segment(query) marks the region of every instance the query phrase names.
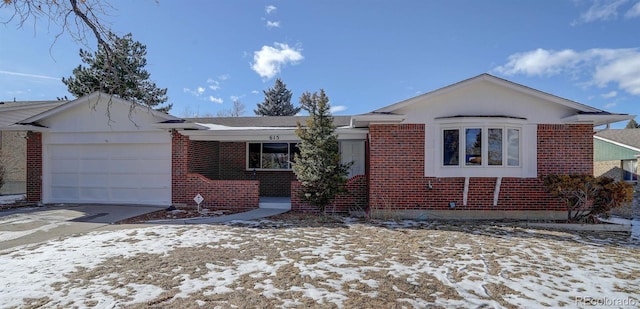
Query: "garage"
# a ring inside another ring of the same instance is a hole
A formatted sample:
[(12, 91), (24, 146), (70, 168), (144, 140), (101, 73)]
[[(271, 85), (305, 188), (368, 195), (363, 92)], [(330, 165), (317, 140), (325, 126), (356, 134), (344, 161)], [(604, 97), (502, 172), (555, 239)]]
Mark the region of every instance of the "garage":
[(171, 199), (171, 151), (169, 143), (155, 144), (115, 144), (47, 145), (48, 162), (45, 166), (45, 174), (51, 177), (44, 182), (49, 186), (44, 188), (44, 200), (50, 203), (74, 203), (139, 204), (166, 205)]
[[(40, 196), (40, 201), (45, 204), (71, 203), (80, 204), (93, 203), (110, 204), (157, 205), (172, 205), (172, 138), (170, 129), (162, 128), (163, 123), (179, 121), (176, 117), (124, 101), (116, 97), (100, 93), (95, 93), (70, 102), (28, 119), (23, 124), (40, 133), (41, 141), (32, 141), (27, 160), (32, 166), (28, 167), (32, 175), (40, 175), (41, 182), (27, 187)], [(33, 165), (42, 163), (40, 167)]]

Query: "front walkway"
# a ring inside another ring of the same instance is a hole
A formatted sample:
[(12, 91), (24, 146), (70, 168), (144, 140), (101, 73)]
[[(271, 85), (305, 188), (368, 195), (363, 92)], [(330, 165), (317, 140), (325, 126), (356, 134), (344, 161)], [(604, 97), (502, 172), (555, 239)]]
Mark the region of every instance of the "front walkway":
[(259, 208), (272, 209), (283, 209), (290, 210), (291, 208), (291, 198), (289, 197), (268, 197), (262, 196), (261, 198), (260, 196)]
[(161, 220), (149, 221), (146, 223), (161, 224), (214, 224), (235, 221), (246, 221), (260, 219), (288, 212), (291, 208), (291, 199), (288, 197), (260, 197), (259, 208), (239, 213), (214, 217), (206, 217), (186, 219)]
[(284, 213), (289, 211), (289, 209), (267, 208), (260, 208), (245, 212), (215, 217), (196, 218), (183, 220), (176, 220), (157, 222), (159, 221), (147, 222), (150, 223), (177, 224), (212, 224), (229, 222), (234, 221), (246, 221), (259, 219), (268, 217), (273, 216)]

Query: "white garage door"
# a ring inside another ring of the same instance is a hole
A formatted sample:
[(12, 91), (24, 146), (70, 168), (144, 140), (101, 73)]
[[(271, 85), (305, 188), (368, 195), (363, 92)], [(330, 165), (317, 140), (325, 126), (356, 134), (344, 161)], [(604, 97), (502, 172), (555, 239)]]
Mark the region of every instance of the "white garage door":
[(86, 203), (167, 205), (171, 203), (171, 143), (159, 143), (157, 144), (111, 144), (47, 145), (48, 165), (45, 166), (45, 176), (49, 178), (44, 181), (45, 188), (45, 202), (52, 203)]

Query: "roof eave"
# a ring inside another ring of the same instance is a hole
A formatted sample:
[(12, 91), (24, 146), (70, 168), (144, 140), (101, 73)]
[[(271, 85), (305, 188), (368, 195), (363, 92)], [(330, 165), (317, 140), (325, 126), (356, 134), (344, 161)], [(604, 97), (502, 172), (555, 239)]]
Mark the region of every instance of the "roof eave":
[(630, 120), (635, 118), (635, 115), (621, 114), (576, 114), (561, 119), (563, 123), (568, 124), (591, 124), (594, 126), (606, 125), (622, 121)]
[(21, 122), (28, 123), (34, 123), (51, 116), (59, 113), (90, 100), (100, 100), (101, 96), (105, 96), (110, 100), (121, 102), (125, 102), (129, 104), (133, 104), (136, 110), (143, 110), (151, 112), (153, 115), (166, 121), (177, 120), (181, 120), (180, 118), (173, 116), (169, 114), (157, 111), (146, 107), (120, 98), (114, 95), (107, 94), (99, 91), (97, 91), (88, 95), (78, 98), (74, 100), (68, 101), (63, 104), (46, 111), (37, 115), (27, 118)]
[(397, 124), (401, 123), (405, 120), (406, 116), (401, 114), (377, 113), (372, 113), (368, 114), (364, 114), (352, 116), (351, 121), (351, 128), (367, 127), (371, 124)]
[(164, 122), (160, 123), (152, 124), (154, 125), (152, 126), (160, 129), (176, 129), (180, 130), (182, 129), (201, 130), (208, 130), (209, 128), (205, 126), (201, 125), (197, 123), (186, 122), (180, 123), (169, 123)]
[(44, 132), (49, 131), (49, 128), (41, 126), (34, 125), (29, 123), (24, 123), (26, 124), (13, 124), (8, 126), (0, 127), (0, 131), (15, 131), (13, 132), (20, 131)]

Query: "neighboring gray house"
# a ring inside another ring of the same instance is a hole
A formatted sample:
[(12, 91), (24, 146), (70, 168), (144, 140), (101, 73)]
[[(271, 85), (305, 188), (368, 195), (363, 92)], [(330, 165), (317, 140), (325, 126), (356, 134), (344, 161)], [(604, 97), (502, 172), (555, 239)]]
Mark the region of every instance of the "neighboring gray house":
[(636, 182), (638, 181), (638, 162), (640, 155), (640, 129), (609, 129), (597, 132), (594, 136), (594, 175), (599, 176), (603, 175), (611, 177), (615, 179)]
[(0, 195), (7, 194), (20, 194), (26, 192), (26, 132), (23, 127), (12, 125), (17, 122), (49, 110), (62, 104), (68, 101), (12, 101), (10, 102), (0, 102), (0, 164), (4, 165), (6, 171), (5, 176), (5, 183), (0, 190)]

